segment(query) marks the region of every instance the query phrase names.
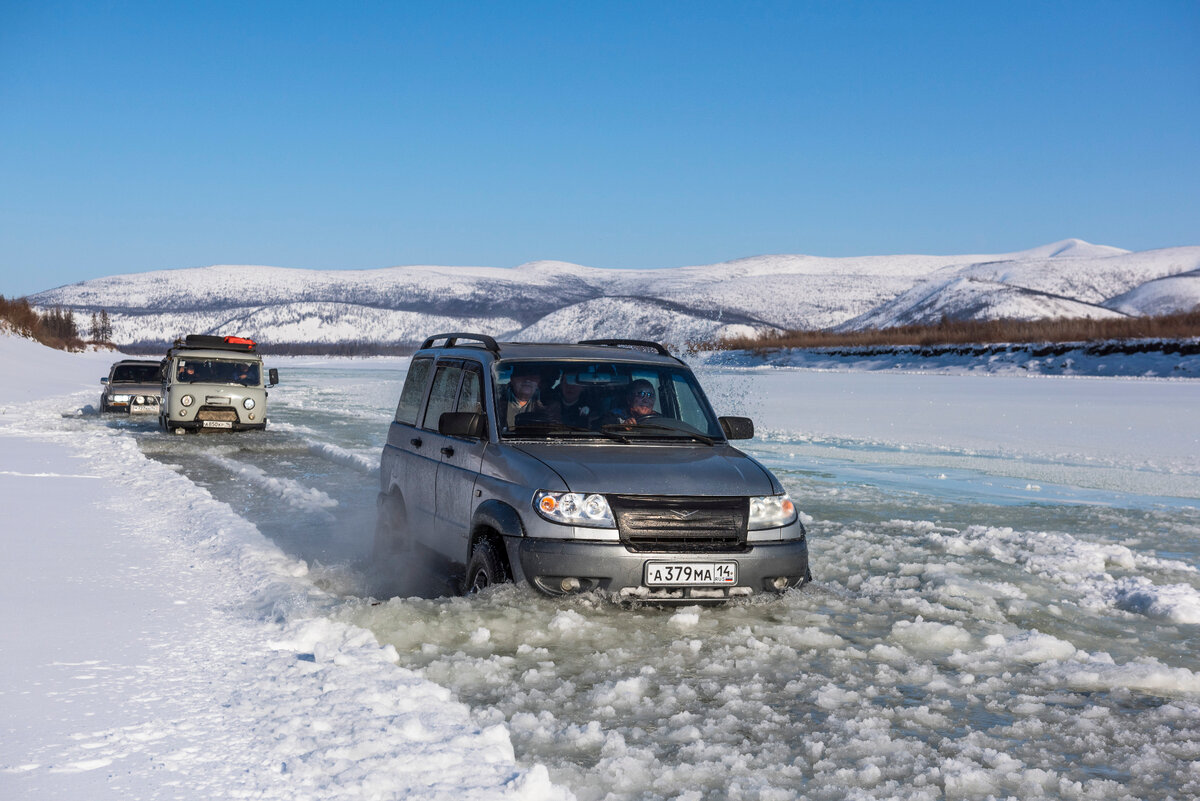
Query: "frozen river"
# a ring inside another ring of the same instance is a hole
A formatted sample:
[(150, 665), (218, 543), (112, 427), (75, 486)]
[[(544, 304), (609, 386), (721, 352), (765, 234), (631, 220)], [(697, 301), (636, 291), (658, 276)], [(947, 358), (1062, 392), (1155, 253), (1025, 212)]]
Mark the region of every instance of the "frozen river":
[(299, 361), (279, 363), (284, 382), (272, 395), (269, 431), (236, 436), (166, 437), (141, 422), (106, 421), (133, 429), (144, 452), (190, 476), (312, 567), (313, 580), (336, 597), (326, 614), (367, 628), (398, 650), (401, 660), (470, 704), (480, 724), (505, 723), (523, 764), (541, 763), (580, 799), (1106, 798), (1179, 799), (1200, 797), (1200, 538), (1200, 382), (727, 370), (700, 371), (719, 413), (753, 415), (761, 435), (745, 447), (774, 471), (808, 517), (814, 583), (781, 599), (712, 608), (626, 608), (586, 597), (557, 602), (509, 585), (473, 598), (389, 599), (377, 597), (365, 568), (374, 516), (378, 458), (403, 377), (403, 364), (384, 361), (331, 365)]

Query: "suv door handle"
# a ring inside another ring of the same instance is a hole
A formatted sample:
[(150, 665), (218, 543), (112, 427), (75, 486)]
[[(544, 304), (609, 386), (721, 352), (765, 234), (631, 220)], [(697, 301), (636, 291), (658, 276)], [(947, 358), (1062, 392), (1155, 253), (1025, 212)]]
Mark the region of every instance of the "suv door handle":
[(422, 445), (422, 440), (419, 438), (414, 438), (410, 440), (410, 444), (419, 449)]
[(441, 448), (441, 453), (447, 456), (453, 456), (454, 452), (454, 448), (447, 446)]

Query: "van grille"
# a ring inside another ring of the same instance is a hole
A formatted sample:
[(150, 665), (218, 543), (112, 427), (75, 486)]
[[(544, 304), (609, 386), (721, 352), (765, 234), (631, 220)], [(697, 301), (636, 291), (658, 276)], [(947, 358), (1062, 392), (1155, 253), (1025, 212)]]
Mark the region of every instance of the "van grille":
[(236, 410), (229, 408), (214, 408), (209, 406), (205, 406), (200, 408), (196, 415), (196, 421), (215, 421), (238, 422), (238, 416)]
[(632, 552), (686, 553), (713, 552), (734, 553), (748, 550), (746, 542), (749, 508), (748, 497), (687, 497), (613, 495), (607, 497), (617, 523), (621, 541)]

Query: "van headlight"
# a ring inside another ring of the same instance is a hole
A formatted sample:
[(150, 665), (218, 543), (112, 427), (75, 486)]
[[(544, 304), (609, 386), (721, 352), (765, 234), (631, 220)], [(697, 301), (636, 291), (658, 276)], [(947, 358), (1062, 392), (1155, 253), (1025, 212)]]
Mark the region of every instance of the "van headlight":
[(194, 401), (193, 397), (190, 395), (184, 395), (180, 400), (181, 405), (185, 407), (190, 407)]
[(245, 409), (249, 410), (254, 408), (255, 402), (253, 398), (248, 397), (243, 400), (243, 405)]
[(533, 498), (534, 507), (541, 516), (552, 522), (567, 525), (606, 528), (615, 528), (615, 522), (610, 508), (604, 496), (599, 494), (538, 491)]
[(797, 510), (787, 493), (779, 495), (751, 497), (748, 526), (749, 530), (758, 530), (779, 528), (792, 524), (797, 518)]

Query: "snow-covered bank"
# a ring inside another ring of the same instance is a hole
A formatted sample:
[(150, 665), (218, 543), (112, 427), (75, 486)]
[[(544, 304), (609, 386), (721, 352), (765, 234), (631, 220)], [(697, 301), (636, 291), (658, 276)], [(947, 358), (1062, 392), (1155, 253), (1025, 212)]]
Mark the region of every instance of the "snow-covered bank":
[(1120, 342), (913, 346), (877, 346), (769, 349), (761, 352), (745, 351), (726, 351), (703, 354), (697, 358), (707, 364), (734, 366), (773, 366), (833, 370), (890, 370), (949, 373), (1019, 373), (1044, 375), (1131, 377), (1200, 378), (1200, 338), (1180, 341), (1144, 340)]
[(0, 631), (0, 707), (0, 796), (7, 799), (150, 798), (570, 798), (570, 793), (551, 786), (544, 768), (519, 769), (505, 726), (480, 727), (448, 691), (394, 664), (396, 653), (360, 628), (330, 621), (319, 613), (333, 600), (306, 578), (306, 563), (287, 556), (232, 509), (169, 467), (144, 458), (131, 436), (108, 426), (62, 428), (62, 418), (93, 403), (111, 354), (63, 354), (20, 339), (0, 336), (0, 503), (4, 508), (0, 592), (5, 613)]

